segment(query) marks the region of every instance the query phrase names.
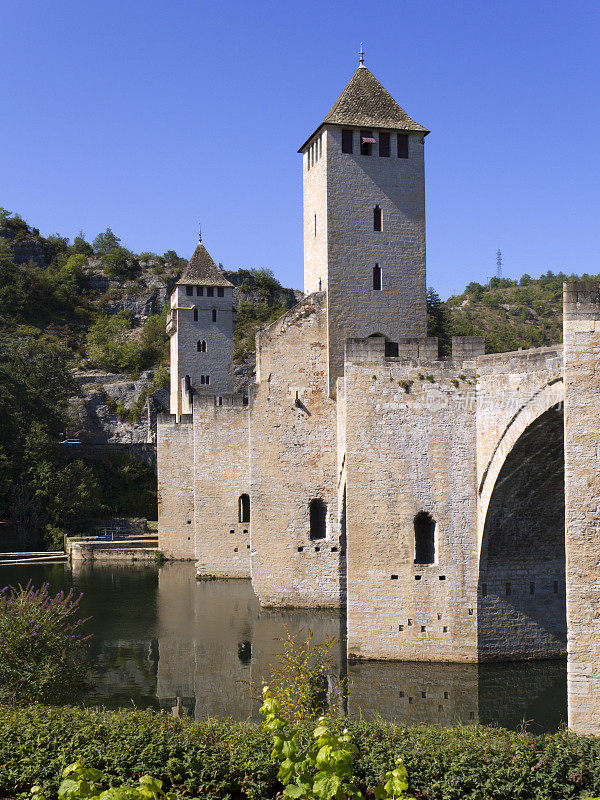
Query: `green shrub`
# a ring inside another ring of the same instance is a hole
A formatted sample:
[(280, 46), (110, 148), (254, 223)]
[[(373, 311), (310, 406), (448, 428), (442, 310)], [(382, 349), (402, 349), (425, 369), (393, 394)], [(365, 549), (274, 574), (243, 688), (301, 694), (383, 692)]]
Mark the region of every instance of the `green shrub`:
[[(163, 781), (165, 786), (205, 800), (220, 798), (270, 800), (283, 788), (277, 778), (278, 765), (271, 759), (272, 742), (270, 734), (257, 725), (225, 721), (195, 722), (152, 711), (57, 708), (35, 705), (27, 707), (0, 706), (0, 795), (26, 791), (38, 783), (49, 796), (55, 798), (62, 770), (80, 757), (107, 774), (110, 785), (135, 782), (141, 775), (150, 774)], [(341, 733), (346, 726), (357, 751), (354, 761), (355, 782), (368, 799), (401, 757), (409, 775), (409, 794), (426, 800), (565, 800), (600, 795), (600, 738), (573, 735), (565, 731), (541, 736), (474, 725), (449, 729), (430, 726), (408, 727), (381, 722), (329, 721), (330, 730)], [(304, 723), (297, 728), (301, 747), (310, 746), (314, 723)]]
[(65, 595), (61, 592), (53, 597), (49, 596), (47, 583), (37, 589), (28, 584), (16, 589), (5, 587), (0, 593), (0, 699), (13, 702), (24, 702), (56, 700), (72, 697), (75, 690), (82, 685), (87, 668), (86, 658), (88, 639), (82, 632), (83, 619), (77, 618), (80, 598), (74, 598), (71, 591)]

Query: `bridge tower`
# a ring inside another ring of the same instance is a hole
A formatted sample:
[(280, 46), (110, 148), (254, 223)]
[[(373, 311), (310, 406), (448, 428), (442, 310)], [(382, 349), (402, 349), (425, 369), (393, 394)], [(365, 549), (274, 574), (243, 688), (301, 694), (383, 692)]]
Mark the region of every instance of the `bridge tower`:
[(304, 212), (304, 293), (327, 291), (329, 392), (334, 395), (336, 378), (343, 374), (345, 340), (350, 337), (363, 338), (378, 334), (394, 343), (402, 336), (426, 336), (424, 139), (429, 131), (409, 117), (365, 66), (362, 46), (359, 66), (324, 120), (298, 150), (303, 156)]
[(234, 327), (233, 286), (224, 276), (202, 243), (200, 235), (198, 244), (185, 270), (173, 289), (170, 300), (170, 309), (167, 321), (167, 332), (170, 337), (170, 374), (171, 378), (170, 411), (177, 416), (192, 413), (192, 398), (195, 393), (221, 395), (233, 392), (233, 331)]

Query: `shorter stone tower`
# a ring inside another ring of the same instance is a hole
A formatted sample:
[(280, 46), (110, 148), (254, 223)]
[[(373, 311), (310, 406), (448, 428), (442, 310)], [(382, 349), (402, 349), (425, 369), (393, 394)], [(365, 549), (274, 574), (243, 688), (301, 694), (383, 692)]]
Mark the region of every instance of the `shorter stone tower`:
[(169, 313), (167, 319), (167, 333), (170, 338), (170, 363), (171, 377), (170, 412), (178, 418), (183, 414), (191, 414), (193, 394), (223, 395), (231, 392), (233, 388), (233, 331), (234, 325), (233, 286), (224, 276), (202, 243), (201, 238), (184, 272), (176, 284), (171, 295)]

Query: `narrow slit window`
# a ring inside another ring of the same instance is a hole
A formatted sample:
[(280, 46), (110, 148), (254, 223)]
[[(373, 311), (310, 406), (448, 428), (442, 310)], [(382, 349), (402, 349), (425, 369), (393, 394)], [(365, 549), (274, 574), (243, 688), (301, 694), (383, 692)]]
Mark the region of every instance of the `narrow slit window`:
[(198, 322), (198, 310), (199, 309), (195, 308), (193, 310), (193, 320), (194, 322)]
[(408, 134), (403, 134), (399, 133), (397, 136), (397, 152), (398, 158), (409, 158), (409, 139)]
[(212, 321), (213, 323), (217, 321), (217, 311), (216, 309), (212, 309)]
[(326, 538), (326, 529), (327, 507), (326, 503), (321, 499), (318, 498), (311, 500), (309, 508), (310, 528), (310, 540), (318, 540)]
[(377, 263), (373, 269), (373, 290), (379, 291), (382, 287), (382, 273), (381, 268)]
[(353, 154), (353, 131), (350, 129), (342, 129), (342, 153)]
[(315, 212), (314, 217), (314, 235), (316, 238), (317, 234), (317, 215)]
[(379, 157), (390, 157), (390, 132), (380, 132), (379, 137)]
[(201, 385), (204, 385), (205, 383), (205, 376), (203, 375), (200, 376), (200, 381)]
[(202, 353), (206, 353), (207, 351), (207, 345), (206, 340), (199, 340), (197, 343), (197, 351)]
[(377, 232), (382, 232), (382, 210), (380, 206), (376, 205), (373, 210), (373, 230)]
[(208, 375), (204, 376), (206, 377), (206, 385), (210, 385), (210, 376)]
[(250, 523), (250, 498), (247, 493), (243, 493), (239, 498), (239, 523)]
[(435, 522), (428, 512), (419, 512), (414, 519), (415, 551), (414, 564), (433, 564), (435, 561)]

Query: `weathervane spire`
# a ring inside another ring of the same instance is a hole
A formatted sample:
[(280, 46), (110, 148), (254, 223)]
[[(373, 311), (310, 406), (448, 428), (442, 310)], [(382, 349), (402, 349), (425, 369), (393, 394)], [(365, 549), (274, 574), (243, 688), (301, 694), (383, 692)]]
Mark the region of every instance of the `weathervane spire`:
[(203, 242), (202, 241), (201, 224), (200, 222), (198, 226), (199, 238), (199, 243)]
[(364, 67), (364, 58), (363, 43), (361, 42), (359, 54), (359, 67)]

